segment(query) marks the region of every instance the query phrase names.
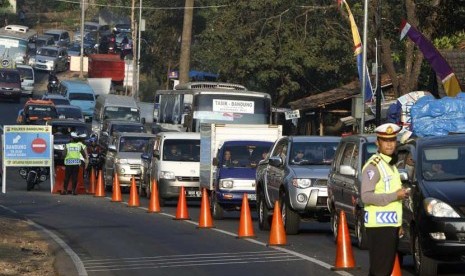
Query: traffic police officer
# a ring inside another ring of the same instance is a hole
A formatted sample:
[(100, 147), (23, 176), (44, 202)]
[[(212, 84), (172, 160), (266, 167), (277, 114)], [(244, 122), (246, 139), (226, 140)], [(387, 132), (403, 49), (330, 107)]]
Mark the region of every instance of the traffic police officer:
[(87, 154), (83, 146), (79, 141), (79, 135), (75, 132), (71, 132), (72, 141), (66, 144), (64, 152), (65, 158), (64, 162), (65, 166), (65, 173), (64, 186), (62, 194), (66, 194), (70, 178), (72, 181), (72, 191), (73, 195), (77, 195), (76, 186), (77, 188), (78, 175), (81, 162), (81, 154), (87, 161)]
[(370, 261), (369, 275), (389, 276), (392, 272), (395, 260), (401, 227), (402, 221), (402, 199), (408, 197), (408, 190), (402, 188), (400, 176), (396, 168), (393, 164), (393, 155), (395, 151), (397, 142), (397, 135), (401, 129), (397, 124), (387, 123), (376, 128), (378, 152), (371, 157), (364, 165), (362, 173), (361, 198), (364, 203), (365, 209), (365, 226), (368, 239), (368, 245)]

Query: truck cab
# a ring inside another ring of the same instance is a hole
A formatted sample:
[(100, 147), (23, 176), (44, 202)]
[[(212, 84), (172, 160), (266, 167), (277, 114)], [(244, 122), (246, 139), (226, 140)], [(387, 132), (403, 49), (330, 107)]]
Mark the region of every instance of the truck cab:
[(246, 194), (249, 201), (254, 205), (256, 200), (255, 187), (255, 177), (257, 164), (264, 158), (273, 144), (272, 142), (262, 141), (226, 141), (221, 147), (213, 161), (214, 170), (213, 175), (214, 189), (211, 194), (212, 214), (215, 219), (223, 219), (223, 210), (237, 210), (241, 207), (243, 195)]

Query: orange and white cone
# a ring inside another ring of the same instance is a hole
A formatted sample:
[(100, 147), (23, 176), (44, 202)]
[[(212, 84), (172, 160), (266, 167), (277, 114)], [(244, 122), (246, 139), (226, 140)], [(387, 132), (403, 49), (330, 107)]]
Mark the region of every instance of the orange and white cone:
[(176, 215), (175, 220), (190, 220), (187, 207), (187, 203), (185, 193), (185, 189), (183, 185), (180, 190), (178, 202)]
[(268, 246), (286, 245), (287, 241), (285, 230), (281, 214), (279, 203), (279, 201), (276, 201), (274, 206), (274, 210), (271, 227), (269, 241)]
[(135, 178), (133, 175), (132, 177), (130, 191), (130, 195), (128, 203), (128, 207), (139, 207), (140, 205), (139, 197), (135, 180)]
[(156, 179), (155, 178), (152, 182), (152, 190), (151, 188), (152, 194), (151, 192), (150, 198), (148, 210), (149, 213), (157, 213), (161, 211), (159, 201), (158, 187)]
[(212, 216), (210, 210), (210, 205), (209, 201), (208, 194), (205, 188), (203, 188), (202, 191), (202, 198), (200, 211), (200, 215), (198, 228), (210, 228), (214, 227), (213, 225)]
[(251, 215), (249, 206), (248, 201), (247, 195), (248, 194), (244, 193), (242, 202), (240, 220), (238, 234), (238, 238), (253, 238), (255, 237), (254, 232)]

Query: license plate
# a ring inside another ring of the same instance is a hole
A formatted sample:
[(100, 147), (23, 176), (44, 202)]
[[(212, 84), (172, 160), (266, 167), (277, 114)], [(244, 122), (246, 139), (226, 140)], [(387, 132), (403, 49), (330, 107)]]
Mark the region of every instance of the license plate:
[(197, 190), (187, 190), (186, 192), (186, 196), (191, 197), (201, 197), (201, 191)]
[(247, 194), (247, 196), (248, 200), (256, 200), (256, 194)]

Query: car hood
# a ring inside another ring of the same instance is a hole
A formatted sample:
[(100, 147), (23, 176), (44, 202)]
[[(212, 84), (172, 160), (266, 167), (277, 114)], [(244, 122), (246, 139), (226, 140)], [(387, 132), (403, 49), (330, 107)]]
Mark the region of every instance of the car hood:
[(120, 152), (117, 154), (117, 158), (124, 159), (128, 159), (128, 162), (132, 164), (141, 164), (141, 158), (142, 152)]
[(230, 178), (243, 179), (255, 179), (256, 169), (254, 168), (219, 168), (219, 178), (222, 179)]
[(425, 181), (423, 184), (425, 191), (424, 197), (433, 197), (453, 206), (465, 206), (465, 197), (463, 196), (465, 192), (465, 180), (461, 180), (459, 181), (440, 181), (442, 182)]
[(45, 56), (40, 55), (36, 55), (36, 57), (35, 55), (36, 61), (42, 62), (47, 61), (55, 61), (59, 58), (55, 57)]
[(323, 179), (327, 179), (329, 174), (330, 168), (330, 166), (314, 166), (310, 165), (306, 166), (302, 166), (298, 165), (300, 166), (289, 166), (290, 171), (294, 172), (295, 177), (302, 178), (312, 178)]

